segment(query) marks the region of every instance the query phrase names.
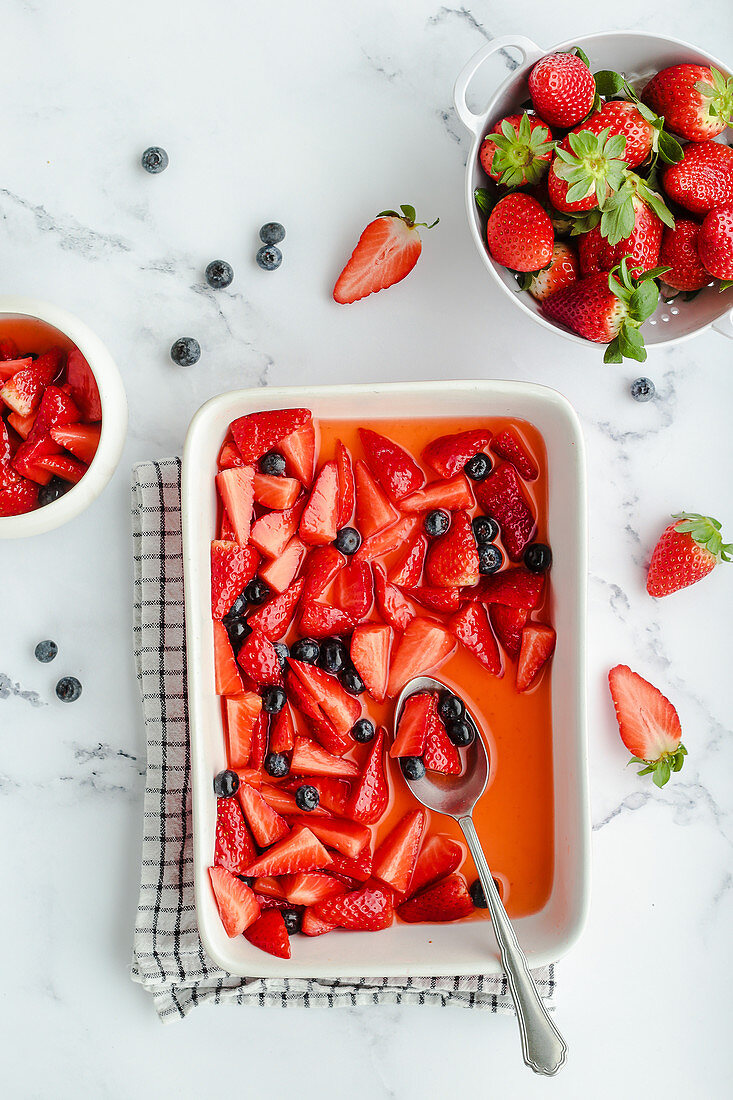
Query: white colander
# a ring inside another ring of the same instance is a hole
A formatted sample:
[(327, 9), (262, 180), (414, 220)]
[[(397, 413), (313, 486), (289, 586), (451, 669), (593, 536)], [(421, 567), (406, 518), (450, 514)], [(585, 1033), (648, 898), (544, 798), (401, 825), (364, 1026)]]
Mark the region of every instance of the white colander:
[[(478, 162), (479, 148), (484, 136), (498, 119), (516, 110), (529, 97), (527, 76), (538, 59), (548, 53), (580, 46), (588, 56), (594, 71), (609, 69), (625, 73), (629, 81), (642, 83), (655, 72), (672, 64), (689, 62), (714, 66), (726, 73), (726, 67), (714, 57), (680, 40), (639, 32), (609, 32), (584, 36), (544, 49), (526, 37), (510, 35), (494, 39), (481, 48), (467, 63), (454, 85), (454, 102), (458, 116), (474, 137), (466, 168), (465, 198), (469, 225), (475, 245), (491, 277), (516, 306), (540, 325), (587, 347), (589, 342), (542, 316), (537, 302), (526, 292), (519, 292), (512, 272), (492, 261), (484, 242), (481, 219), (474, 200), (474, 188), (486, 185), (486, 178)], [(691, 301), (685, 303), (680, 296), (670, 304), (661, 300), (657, 312), (642, 326), (646, 346), (667, 345), (689, 338), (710, 327), (733, 339), (733, 287), (722, 293), (712, 282)], [(469, 86), (479, 70), (489, 58), (500, 54), (511, 71), (494, 93), (484, 112), (479, 115), (469, 108), (466, 98)], [(521, 61), (515, 69), (515, 53), (521, 54)]]

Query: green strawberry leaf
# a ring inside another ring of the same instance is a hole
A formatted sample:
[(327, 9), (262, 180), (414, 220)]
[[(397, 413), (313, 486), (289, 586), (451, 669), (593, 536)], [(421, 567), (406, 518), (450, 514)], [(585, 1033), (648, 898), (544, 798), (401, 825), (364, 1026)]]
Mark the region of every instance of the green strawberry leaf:
[(674, 217), (659, 193), (654, 191), (643, 181), (639, 180), (636, 188), (639, 195), (651, 208), (664, 224), (670, 228), (674, 228), (675, 222)]
[(580, 47), (576, 46), (569, 52), (575, 54), (590, 70), (590, 61), (588, 57)]
[(641, 324), (653, 314), (657, 307), (659, 300), (659, 290), (654, 280), (642, 280), (632, 293), (629, 302), (629, 310), (631, 319)]
[(529, 290), (536, 273), (525, 272), (521, 273), (516, 273), (515, 278), (518, 285), (518, 289), (523, 290)]
[(410, 205), (402, 205), (401, 203), (400, 208), (403, 213), (405, 217), (409, 222), (414, 224), (416, 219), (416, 212), (414, 207)]
[(624, 321), (618, 334), (619, 346), (621, 353), (624, 357), (633, 359), (639, 362), (645, 362), (647, 355), (644, 345), (644, 341), (639, 329)]
[(604, 364), (620, 364), (623, 360), (623, 356), (620, 350), (618, 337), (617, 337), (609, 343), (604, 354), (603, 360)]
[(669, 781), (671, 773), (671, 769), (669, 761), (665, 759), (660, 761), (653, 773), (653, 781), (657, 786), (661, 788)]
[(672, 269), (668, 266), (659, 266), (644, 272), (643, 278), (649, 280), (655, 280), (661, 277)]
[(571, 228), (570, 232), (571, 236), (577, 236), (586, 233), (596, 226), (601, 221), (601, 214), (600, 210), (593, 210), (581, 215), (570, 215), (571, 223)]
[(678, 163), (683, 159), (684, 155), (683, 149), (679, 142), (661, 127), (658, 134), (658, 149), (660, 157), (665, 163), (670, 164)]
[(733, 286), (733, 280), (721, 280), (719, 288), (719, 292), (723, 292)]
[(594, 77), (596, 84), (596, 88), (600, 95), (607, 98), (611, 98), (618, 95), (625, 90), (626, 83), (622, 75), (611, 70), (602, 70), (595, 73)]
[(474, 197), (476, 204), (481, 212), (488, 216), (498, 200), (498, 198), (493, 189), (483, 188), (476, 188), (474, 191)]

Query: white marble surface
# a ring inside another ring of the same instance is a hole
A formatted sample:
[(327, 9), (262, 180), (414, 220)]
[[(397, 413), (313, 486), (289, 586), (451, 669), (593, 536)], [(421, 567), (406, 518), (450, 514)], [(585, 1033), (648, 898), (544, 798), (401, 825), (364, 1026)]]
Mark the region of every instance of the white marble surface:
[[(113, 483), (89, 513), (61, 531), (24, 543), (0, 542), (0, 670), (40, 699), (0, 697), (0, 812), (4, 956), (0, 1017), (5, 1095), (20, 1098), (203, 1096), (215, 1081), (262, 1096), (340, 1098), (552, 1095), (570, 1097), (729, 1095), (732, 794), (729, 621), (733, 567), (666, 601), (655, 603), (644, 593), (644, 562), (666, 515), (681, 508), (712, 512), (733, 528), (730, 470), (731, 345), (714, 333), (651, 356), (646, 369), (658, 385), (658, 401), (640, 406), (627, 397), (634, 366), (603, 367), (599, 356), (517, 321), (490, 287), (465, 225), (461, 190), (467, 141), (451, 109), (451, 83), (465, 60), (488, 37), (517, 30), (546, 45), (603, 27), (637, 28), (690, 37), (714, 52), (731, 42), (731, 11), (722, 0), (696, 6), (694, 27), (681, 0), (642, 9), (634, 0), (617, 0), (609, 16), (574, 1), (560, 7), (527, 2), (449, 8), (427, 0), (245, 4), (131, 0), (123, 5), (6, 1), (3, 5), (3, 171), (0, 186), (0, 291), (44, 296), (85, 318), (109, 345), (123, 372), (132, 412), (125, 455)], [(233, 386), (447, 376), (533, 379), (555, 386), (572, 399), (584, 422), (590, 466), (591, 535), (589, 687), (594, 871), (592, 910), (583, 941), (559, 967), (559, 1021), (571, 1045), (568, 1066), (554, 1082), (540, 1085), (521, 1065), (513, 1019), (431, 1009), (280, 1012), (202, 1009), (170, 1028), (161, 1028), (144, 993), (126, 977), (137, 893), (144, 736), (132, 667), (128, 482), (132, 462), (179, 452), (190, 415), (208, 396)], [(604, 673), (622, 659), (656, 682), (678, 705), (690, 754), (684, 769), (662, 793), (633, 774), (615, 730)], [(329, 289), (360, 228), (378, 209), (412, 201), (424, 218), (441, 217), (415, 273), (400, 287), (349, 309), (333, 305)], [(283, 268), (268, 276), (253, 265), (258, 226), (273, 217), (288, 227)], [(174, 337), (195, 334), (205, 350), (197, 368), (179, 371), (166, 357)], [(237, 269), (231, 292), (213, 294), (201, 284), (204, 264), (221, 255)], [(167, 147), (172, 165), (162, 176), (149, 178), (137, 167), (140, 151), (153, 142)], [(52, 702), (52, 685), (62, 671), (80, 675), (85, 694), (74, 707)], [(61, 656), (48, 668), (33, 661), (33, 644), (47, 635), (59, 641)]]

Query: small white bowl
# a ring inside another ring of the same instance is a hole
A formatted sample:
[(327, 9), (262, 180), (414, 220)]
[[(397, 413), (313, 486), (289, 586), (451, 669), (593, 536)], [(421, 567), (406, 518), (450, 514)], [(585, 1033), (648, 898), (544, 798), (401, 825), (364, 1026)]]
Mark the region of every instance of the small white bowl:
[(20, 515), (0, 518), (0, 539), (26, 537), (55, 529), (79, 515), (97, 498), (110, 480), (119, 462), (127, 430), (128, 416), (127, 399), (117, 366), (103, 343), (87, 325), (73, 315), (52, 304), (31, 298), (0, 295), (0, 321), (11, 317), (36, 319), (56, 329), (79, 349), (85, 358), (97, 382), (102, 408), (102, 430), (96, 454), (83, 478), (64, 495), (52, 503)]

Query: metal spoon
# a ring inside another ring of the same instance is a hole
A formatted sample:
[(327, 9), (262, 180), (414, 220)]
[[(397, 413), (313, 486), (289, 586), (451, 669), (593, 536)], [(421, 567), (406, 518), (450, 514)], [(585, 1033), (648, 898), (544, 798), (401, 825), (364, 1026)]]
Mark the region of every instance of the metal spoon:
[[(474, 726), (475, 736), (471, 745), (461, 752), (464, 765), (461, 776), (432, 776), (428, 772), (420, 779), (406, 781), (418, 801), (431, 810), (453, 817), (460, 826), (477, 869), (487, 902), (502, 961), (517, 1014), (525, 1063), (537, 1073), (549, 1076), (555, 1075), (565, 1062), (567, 1045), (551, 1020), (539, 995), (525, 958), (496, 887), (472, 819), (474, 807), (486, 788), (489, 775), (488, 755), (476, 721), (466, 708), (466, 719)], [(395, 724), (408, 697), (417, 692), (450, 690), (446, 685), (431, 677), (421, 676), (410, 680), (400, 693), (395, 710)]]

